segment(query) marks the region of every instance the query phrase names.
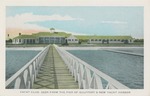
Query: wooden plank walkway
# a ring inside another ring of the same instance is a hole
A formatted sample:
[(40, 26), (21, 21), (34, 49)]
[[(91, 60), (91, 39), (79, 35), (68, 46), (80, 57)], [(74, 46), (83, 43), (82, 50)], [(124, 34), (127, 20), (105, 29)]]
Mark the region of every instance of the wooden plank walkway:
[(40, 70), (32, 89), (78, 89), (78, 84), (71, 75), (69, 71), (64, 63), (64, 62), (60, 56), (59, 55), (55, 48), (51, 45), (48, 53), (42, 65)]

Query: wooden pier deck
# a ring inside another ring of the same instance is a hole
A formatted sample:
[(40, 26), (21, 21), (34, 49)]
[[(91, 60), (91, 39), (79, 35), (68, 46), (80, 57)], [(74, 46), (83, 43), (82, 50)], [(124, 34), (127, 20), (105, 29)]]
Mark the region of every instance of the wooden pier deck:
[(78, 84), (71, 75), (68, 69), (67, 70), (67, 66), (64, 63), (64, 62), (60, 56), (59, 55), (55, 48), (51, 45), (47, 55), (45, 58), (45, 59), (42, 65), (38, 75), (36, 79), (32, 89), (78, 89)]

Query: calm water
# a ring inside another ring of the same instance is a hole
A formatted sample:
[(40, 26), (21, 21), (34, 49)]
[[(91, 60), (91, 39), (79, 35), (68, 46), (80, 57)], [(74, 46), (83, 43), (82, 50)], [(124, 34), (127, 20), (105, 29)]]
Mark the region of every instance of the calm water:
[(28, 62), (37, 55), (40, 51), (26, 50), (6, 50), (6, 80), (9, 78), (21, 68)]
[[(105, 51), (101, 50), (70, 50), (67, 52), (69, 52), (78, 57), (84, 61), (88, 63), (92, 66), (98, 69), (106, 74), (119, 81), (130, 88), (137, 89), (143, 89), (144, 85), (143, 84), (144, 79), (143, 74), (144, 67), (143, 69), (144, 64), (143, 57), (139, 56), (130, 55), (118, 53)], [(134, 48), (129, 49), (130, 48), (126, 49), (115, 49), (113, 50), (126, 51), (136, 53), (143, 53), (143, 48), (133, 49)]]
[(142, 47), (140, 48), (115, 48), (112, 50), (122, 51), (129, 52), (133, 53), (144, 54), (143, 48)]

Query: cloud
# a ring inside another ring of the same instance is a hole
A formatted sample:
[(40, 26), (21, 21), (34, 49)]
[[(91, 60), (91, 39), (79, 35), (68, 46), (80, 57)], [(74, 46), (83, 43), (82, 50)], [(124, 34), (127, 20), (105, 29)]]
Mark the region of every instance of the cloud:
[(121, 21), (101, 21), (101, 23), (112, 24), (127, 24), (127, 22)]
[(51, 21), (55, 21), (53, 20), (58, 21), (62, 21), (77, 20), (84, 20), (80, 18), (74, 18), (68, 15), (63, 16), (55, 14), (53, 15), (35, 15), (32, 13), (25, 13), (23, 14), (18, 15), (7, 17), (6, 20), (6, 24), (7, 28), (17, 28), (30, 29), (34, 29), (49, 30), (45, 27), (43, 27), (38, 25), (34, 23), (35, 24), (31, 24), (31, 22), (36, 22)]

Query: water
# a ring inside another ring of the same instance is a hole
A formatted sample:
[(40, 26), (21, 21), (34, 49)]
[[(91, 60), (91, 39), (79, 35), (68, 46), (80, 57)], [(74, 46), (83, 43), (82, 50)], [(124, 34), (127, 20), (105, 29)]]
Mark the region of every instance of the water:
[[(92, 66), (98, 69), (108, 75), (117, 80), (123, 84), (129, 87), (129, 88), (136, 89), (143, 89), (144, 85), (143, 84), (144, 79), (143, 75), (144, 65), (143, 66), (144, 62), (143, 59), (145, 59), (141, 56), (137, 56), (124, 54), (112, 52), (101, 50), (70, 50), (67, 52), (69, 52), (86, 62), (90, 64)], [(126, 51), (135, 53), (138, 52), (143, 53), (143, 49), (131, 49), (127, 48), (129, 49), (114, 49), (112, 50)]]
[(113, 50), (121, 51), (126, 52), (128, 52), (140, 54), (144, 54), (143, 48), (142, 47), (140, 48), (114, 48)]
[(33, 50), (6, 50), (6, 80), (12, 76), (14, 74), (20, 69), (27, 63), (37, 55), (40, 51), (38, 50), (39, 51), (35, 50), (37, 51)]

